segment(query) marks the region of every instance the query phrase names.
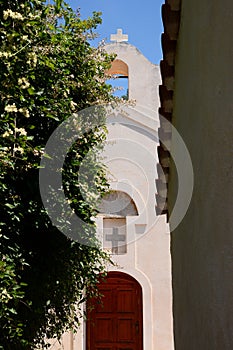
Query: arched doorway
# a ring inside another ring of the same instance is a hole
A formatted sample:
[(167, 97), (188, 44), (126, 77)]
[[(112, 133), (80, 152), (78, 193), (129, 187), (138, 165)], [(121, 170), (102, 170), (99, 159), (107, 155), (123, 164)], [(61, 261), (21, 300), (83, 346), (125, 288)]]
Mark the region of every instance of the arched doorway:
[(99, 304), (95, 301), (90, 301), (88, 306), (87, 323), (87, 350), (143, 350), (142, 309), (142, 289), (139, 283), (133, 278), (125, 273), (117, 272), (109, 272), (106, 280), (100, 283), (99, 288), (100, 293), (103, 295), (101, 304)]

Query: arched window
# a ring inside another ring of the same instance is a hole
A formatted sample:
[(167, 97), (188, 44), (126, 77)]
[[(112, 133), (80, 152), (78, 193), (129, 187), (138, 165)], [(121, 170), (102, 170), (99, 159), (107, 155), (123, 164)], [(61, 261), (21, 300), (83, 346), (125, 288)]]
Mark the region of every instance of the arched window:
[(112, 63), (111, 67), (107, 73), (107, 74), (112, 77), (106, 82), (111, 85), (113, 89), (113, 95), (120, 97), (127, 100), (129, 99), (129, 71), (128, 66), (126, 63), (119, 59), (115, 59)]

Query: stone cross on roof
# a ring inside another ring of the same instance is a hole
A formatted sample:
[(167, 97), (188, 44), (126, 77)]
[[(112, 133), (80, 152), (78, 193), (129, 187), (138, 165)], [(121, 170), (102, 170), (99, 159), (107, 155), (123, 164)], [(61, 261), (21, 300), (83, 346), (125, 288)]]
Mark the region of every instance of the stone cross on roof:
[(110, 38), (111, 41), (120, 42), (127, 42), (128, 40), (128, 35), (124, 34), (123, 33), (122, 29), (118, 29), (117, 32), (117, 34), (112, 34)]

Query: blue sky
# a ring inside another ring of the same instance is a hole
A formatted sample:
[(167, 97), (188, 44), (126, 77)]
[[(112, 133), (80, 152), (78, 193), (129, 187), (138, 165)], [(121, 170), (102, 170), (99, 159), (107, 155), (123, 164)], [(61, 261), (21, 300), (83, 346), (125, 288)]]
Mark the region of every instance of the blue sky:
[(102, 15), (103, 23), (98, 27), (97, 31), (99, 34), (99, 41), (106, 38), (109, 42), (110, 34), (116, 33), (117, 28), (122, 28), (124, 33), (129, 35), (129, 43), (136, 46), (150, 61), (156, 64), (159, 64), (161, 57), (161, 34), (163, 31), (161, 17), (161, 6), (164, 0), (146, 0), (142, 1), (136, 0), (65, 0), (74, 9), (80, 8), (81, 18), (85, 19), (91, 15), (93, 11), (100, 11), (104, 14)]

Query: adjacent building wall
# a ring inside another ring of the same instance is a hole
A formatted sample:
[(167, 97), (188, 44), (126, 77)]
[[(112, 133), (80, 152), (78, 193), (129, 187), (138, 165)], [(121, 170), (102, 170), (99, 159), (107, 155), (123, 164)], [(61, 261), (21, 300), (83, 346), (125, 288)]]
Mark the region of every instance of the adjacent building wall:
[[(233, 184), (233, 149), (232, 144), (233, 128), (233, 0), (213, 0), (209, 1), (197, 0), (182, 0), (180, 30), (176, 58), (175, 90), (173, 118), (173, 125), (178, 129), (188, 148), (193, 162), (195, 181), (193, 196), (190, 207), (184, 220), (172, 234), (173, 283), (174, 295), (175, 342), (176, 350), (233, 350), (233, 214), (232, 210)], [(175, 166), (170, 167), (169, 193), (168, 195), (169, 209), (171, 213), (176, 192)]]

